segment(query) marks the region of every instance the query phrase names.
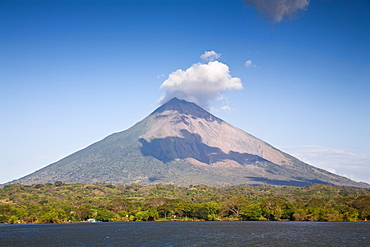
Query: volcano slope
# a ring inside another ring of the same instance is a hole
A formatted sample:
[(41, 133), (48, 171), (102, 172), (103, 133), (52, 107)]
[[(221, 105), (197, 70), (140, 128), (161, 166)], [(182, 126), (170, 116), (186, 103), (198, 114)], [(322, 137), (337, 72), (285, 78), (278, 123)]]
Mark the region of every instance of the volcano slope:
[(290, 155), (275, 148), (263, 141), (235, 127), (220, 119), (193, 103), (174, 98), (157, 109), (144, 119), (125, 131), (115, 133), (93, 144), (33, 173), (8, 183), (34, 184), (61, 181), (68, 183), (94, 183), (98, 182), (126, 184), (136, 183), (145, 185), (163, 183), (168, 183), (185, 186), (189, 185), (202, 184), (213, 186), (238, 185), (251, 185), (304, 186), (316, 183), (365, 188), (370, 187), (370, 185), (353, 181), (307, 164)]

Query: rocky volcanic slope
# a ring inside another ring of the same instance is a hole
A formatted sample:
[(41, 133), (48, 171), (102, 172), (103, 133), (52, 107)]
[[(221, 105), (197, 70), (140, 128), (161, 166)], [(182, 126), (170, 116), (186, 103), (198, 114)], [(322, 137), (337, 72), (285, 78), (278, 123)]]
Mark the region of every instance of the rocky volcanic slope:
[(179, 185), (202, 184), (214, 186), (247, 184), (252, 185), (283, 185), (302, 186), (318, 183), (368, 188), (370, 185), (356, 182), (309, 165), (283, 152), (214, 116), (195, 104), (174, 98), (160, 107), (147, 117), (129, 129), (109, 136), (104, 139), (57, 162), (10, 183), (33, 184), (60, 181), (67, 183), (88, 183), (101, 182), (127, 184), (135, 183), (144, 185), (162, 183), (171, 183)]

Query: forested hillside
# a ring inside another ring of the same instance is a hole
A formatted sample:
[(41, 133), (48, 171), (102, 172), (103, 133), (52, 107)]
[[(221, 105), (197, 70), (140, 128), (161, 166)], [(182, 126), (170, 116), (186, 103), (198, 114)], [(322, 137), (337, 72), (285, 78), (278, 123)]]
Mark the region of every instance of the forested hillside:
[(53, 223), (85, 221), (91, 217), (99, 221), (137, 221), (160, 220), (288, 220), (311, 221), (349, 221), (370, 220), (370, 189), (357, 189), (323, 185), (315, 185), (304, 187), (233, 186), (227, 187), (211, 187), (203, 185), (184, 187), (160, 184), (151, 186), (133, 185), (114, 185), (101, 183), (95, 184), (66, 184), (58, 181), (53, 184), (22, 185), (18, 184), (8, 185), (0, 190), (0, 223)]

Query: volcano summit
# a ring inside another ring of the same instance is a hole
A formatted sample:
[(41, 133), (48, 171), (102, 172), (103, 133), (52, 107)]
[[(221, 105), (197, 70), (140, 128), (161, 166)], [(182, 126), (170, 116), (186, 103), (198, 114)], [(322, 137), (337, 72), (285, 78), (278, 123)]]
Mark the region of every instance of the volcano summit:
[(204, 184), (213, 186), (236, 185), (244, 184), (249, 185), (282, 185), (303, 186), (315, 183), (328, 184), (356, 187), (370, 187), (366, 184), (356, 182), (309, 165), (288, 154), (282, 152), (259, 139), (225, 122), (193, 103), (173, 98), (144, 119), (125, 131), (115, 133), (91, 145), (37, 171), (10, 183), (34, 184), (61, 181), (68, 183), (92, 183), (99, 182), (129, 184), (135, 183), (145, 185), (163, 183), (170, 183), (178, 185)]

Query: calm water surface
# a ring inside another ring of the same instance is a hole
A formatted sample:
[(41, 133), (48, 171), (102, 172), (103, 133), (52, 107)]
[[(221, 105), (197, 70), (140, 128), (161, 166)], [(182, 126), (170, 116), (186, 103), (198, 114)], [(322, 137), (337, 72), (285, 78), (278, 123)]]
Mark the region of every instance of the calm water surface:
[(351, 246), (370, 246), (370, 223), (364, 222), (351, 223), (347, 222), (222, 222), (178, 222), (142, 222), (94, 223), (46, 224), (18, 225), (0, 225), (0, 246)]

